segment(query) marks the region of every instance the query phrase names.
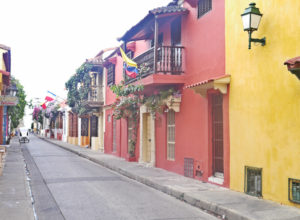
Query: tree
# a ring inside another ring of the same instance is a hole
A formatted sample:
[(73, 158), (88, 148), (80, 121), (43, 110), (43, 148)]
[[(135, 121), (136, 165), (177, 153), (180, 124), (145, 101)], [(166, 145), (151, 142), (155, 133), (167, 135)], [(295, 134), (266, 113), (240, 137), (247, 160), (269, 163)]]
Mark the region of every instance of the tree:
[(17, 128), (20, 122), (23, 118), (25, 114), (25, 108), (27, 103), (26, 100), (26, 96), (23, 85), (15, 78), (13, 77), (11, 77), (11, 84), (15, 84), (18, 90), (16, 94), (16, 97), (18, 97), (18, 104), (15, 106), (9, 106), (8, 109), (8, 114), (10, 118), (11, 122), (10, 127), (11, 125), (11, 129)]

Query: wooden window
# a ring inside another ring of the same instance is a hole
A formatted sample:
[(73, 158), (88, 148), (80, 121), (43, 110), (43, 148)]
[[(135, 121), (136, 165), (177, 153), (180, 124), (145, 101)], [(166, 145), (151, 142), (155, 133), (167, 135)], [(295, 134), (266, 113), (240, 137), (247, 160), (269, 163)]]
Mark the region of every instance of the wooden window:
[(114, 64), (110, 64), (107, 68), (107, 85), (110, 86), (115, 84), (115, 66)]
[(295, 179), (289, 178), (288, 182), (289, 190), (289, 200), (292, 202), (300, 204), (300, 181), (299, 179)]
[(212, 0), (198, 0), (198, 18), (202, 17), (205, 14), (211, 10), (212, 10)]
[(116, 152), (117, 148), (116, 133), (116, 120), (117, 119), (113, 118), (113, 152)]
[(88, 126), (89, 122), (88, 118), (81, 118), (81, 136), (88, 136)]
[(170, 160), (175, 160), (175, 113), (173, 110), (169, 110), (169, 111), (167, 114), (167, 159)]
[(94, 137), (98, 137), (98, 117), (93, 115), (91, 118), (91, 136)]
[(260, 197), (262, 196), (262, 170), (261, 168), (249, 167), (246, 166), (245, 169), (245, 189), (244, 189), (247, 194)]

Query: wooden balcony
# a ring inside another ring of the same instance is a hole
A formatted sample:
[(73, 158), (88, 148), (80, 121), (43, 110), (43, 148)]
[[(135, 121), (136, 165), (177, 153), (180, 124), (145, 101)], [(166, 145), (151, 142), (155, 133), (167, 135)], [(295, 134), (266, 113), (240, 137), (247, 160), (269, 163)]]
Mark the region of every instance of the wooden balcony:
[(138, 80), (145, 78), (150, 75), (158, 73), (168, 75), (180, 75), (184, 72), (183, 67), (183, 52), (184, 47), (178, 46), (162, 46), (157, 48), (156, 58), (155, 55), (154, 48), (149, 49), (149, 50), (133, 59), (137, 63), (140, 70), (140, 74), (135, 78), (131, 78), (127, 76), (124, 71), (124, 78), (125, 84), (129, 84)]
[(104, 103), (104, 99), (102, 89), (104, 87), (100, 86), (91, 86), (90, 91), (88, 95), (88, 99), (83, 103), (84, 105), (85, 106), (89, 108), (97, 108), (102, 107)]

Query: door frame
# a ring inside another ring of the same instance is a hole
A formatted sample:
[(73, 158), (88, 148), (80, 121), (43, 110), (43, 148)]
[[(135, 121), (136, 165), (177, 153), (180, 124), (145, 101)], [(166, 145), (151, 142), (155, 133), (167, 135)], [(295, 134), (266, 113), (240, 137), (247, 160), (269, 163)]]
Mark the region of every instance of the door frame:
[[(139, 159), (139, 163), (146, 163), (150, 166), (155, 166), (155, 160), (156, 162), (155, 153), (155, 119), (147, 109), (147, 107), (143, 105), (143, 106), (140, 107), (140, 140)], [(143, 151), (145, 143), (144, 142), (144, 137), (147, 132), (148, 131), (144, 131), (144, 123), (146, 123), (145, 120), (144, 114), (150, 114), (150, 126), (151, 132), (150, 130), (151, 141), (150, 145), (151, 151), (151, 158), (149, 163), (143, 161)]]

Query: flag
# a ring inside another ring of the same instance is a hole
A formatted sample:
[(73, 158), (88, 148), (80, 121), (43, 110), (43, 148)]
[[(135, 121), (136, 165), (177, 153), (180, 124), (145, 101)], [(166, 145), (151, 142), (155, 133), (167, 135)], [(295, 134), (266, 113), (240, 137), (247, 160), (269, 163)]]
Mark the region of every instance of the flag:
[(47, 96), (45, 98), (46, 101), (54, 101), (52, 100), (56, 99), (56, 95), (53, 93), (49, 91), (47, 91)]
[(46, 101), (40, 106), (44, 109), (48, 108), (47, 107), (46, 105), (47, 101)]
[(121, 47), (120, 49), (121, 55), (123, 59), (124, 63), (124, 64), (123, 68), (125, 69), (125, 73), (131, 78), (136, 78), (138, 74), (137, 63), (132, 60), (129, 58), (127, 56), (124, 51), (123, 51)]

